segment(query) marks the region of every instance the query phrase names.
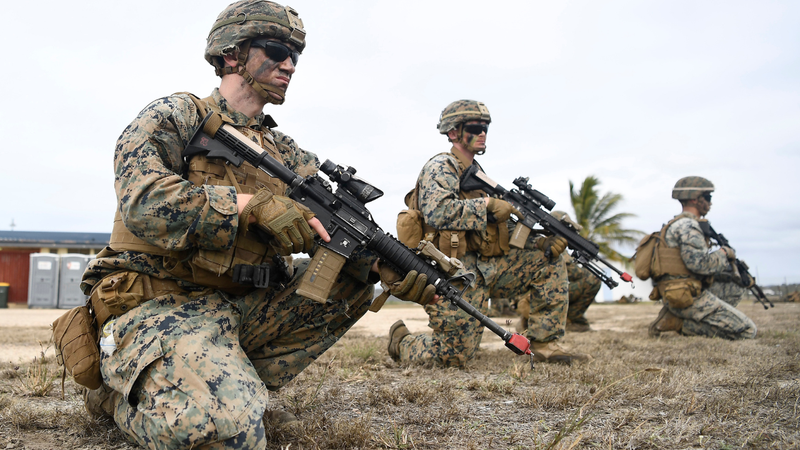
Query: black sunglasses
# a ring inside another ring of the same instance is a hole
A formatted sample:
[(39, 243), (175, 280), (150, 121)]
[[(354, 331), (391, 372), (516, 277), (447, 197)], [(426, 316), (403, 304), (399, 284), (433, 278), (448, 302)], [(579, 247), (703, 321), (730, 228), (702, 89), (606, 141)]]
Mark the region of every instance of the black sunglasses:
[(287, 46), (278, 42), (272, 41), (265, 39), (255, 39), (251, 41), (251, 46), (259, 47), (264, 49), (267, 56), (272, 60), (277, 62), (281, 62), (285, 61), (287, 57), (291, 58), (292, 63), (296, 66), (299, 58), (300, 52), (291, 49)]
[(479, 135), (482, 133), (488, 133), (489, 125), (487, 124), (468, 124), (463, 126), (464, 131), (471, 134), (475, 135)]
[(710, 202), (712, 197), (710, 193), (703, 193), (702, 196), (705, 200)]

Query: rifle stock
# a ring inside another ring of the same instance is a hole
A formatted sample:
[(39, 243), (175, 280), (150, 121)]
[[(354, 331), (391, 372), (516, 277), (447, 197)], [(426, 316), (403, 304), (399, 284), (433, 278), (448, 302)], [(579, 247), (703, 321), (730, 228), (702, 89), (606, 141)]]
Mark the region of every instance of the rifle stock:
[[(246, 162), (283, 181), (289, 188), (289, 197), (307, 207), (315, 214), (331, 236), (331, 241), (327, 243), (318, 238), (316, 244), (347, 259), (357, 247), (365, 247), (376, 254), (402, 276), (414, 270), (427, 276), (427, 284), (435, 286), (437, 294), (476, 319), (484, 326), (500, 337), (508, 348), (519, 355), (530, 354), (530, 344), (526, 338), (518, 334), (508, 332), (463, 299), (463, 293), (474, 278), (474, 273), (448, 279), (432, 264), (389, 234), (385, 233), (375, 222), (365, 204), (380, 197), (383, 193), (373, 186), (355, 176), (356, 170), (352, 168), (344, 168), (326, 159), (319, 169), (337, 184), (337, 191), (333, 191), (330, 183), (316, 174), (302, 177), (292, 171), (229, 125), (216, 126), (208, 123), (213, 114), (208, 114), (184, 151), (184, 157), (199, 153), (206, 153), (208, 157), (221, 158), (238, 167)], [(453, 283), (459, 281), (465, 281), (463, 290), (458, 289)]]

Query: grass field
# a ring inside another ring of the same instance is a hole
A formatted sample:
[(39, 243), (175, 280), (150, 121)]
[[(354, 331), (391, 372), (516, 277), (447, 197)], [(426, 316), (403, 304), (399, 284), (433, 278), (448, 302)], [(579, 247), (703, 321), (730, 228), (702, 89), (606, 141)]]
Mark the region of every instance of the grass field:
[[(271, 393), (270, 407), (290, 410), (302, 420), (302, 426), (285, 428), (268, 424), (269, 448), (312, 449), (319, 448), (458, 449), (677, 449), (800, 448), (800, 303), (778, 303), (770, 311), (746, 301), (739, 307), (759, 325), (757, 340), (733, 342), (717, 339), (681, 337), (671, 332), (657, 339), (647, 338), (647, 326), (660, 307), (651, 303), (592, 305), (587, 315), (597, 329), (593, 332), (568, 334), (563, 340), (565, 346), (593, 354), (594, 361), (570, 366), (537, 364), (532, 370), (528, 360), (496, 346), (483, 349), (466, 370), (398, 365), (386, 356), (387, 337), (354, 332), (349, 334), (279, 393)], [(62, 401), (60, 370), (50, 356), (14, 363), (0, 363), (0, 449), (57, 449), (135, 449), (111, 422), (89, 420), (83, 410), (79, 387), (67, 377)], [(9, 327), (1, 329), (0, 342), (37, 341), (50, 338), (46, 327), (20, 329)]]

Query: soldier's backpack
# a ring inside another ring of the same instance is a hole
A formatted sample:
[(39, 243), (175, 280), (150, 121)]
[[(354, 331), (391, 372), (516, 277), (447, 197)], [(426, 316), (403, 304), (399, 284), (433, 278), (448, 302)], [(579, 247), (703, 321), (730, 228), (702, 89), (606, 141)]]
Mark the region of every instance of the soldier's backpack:
[(636, 277), (642, 280), (646, 280), (650, 278), (658, 278), (665, 274), (676, 275), (691, 275), (681, 258), (679, 249), (667, 247), (665, 237), (667, 229), (676, 221), (687, 216), (684, 214), (680, 214), (671, 220), (658, 231), (645, 236), (638, 245), (635, 253), (632, 258), (634, 262), (634, 270)]

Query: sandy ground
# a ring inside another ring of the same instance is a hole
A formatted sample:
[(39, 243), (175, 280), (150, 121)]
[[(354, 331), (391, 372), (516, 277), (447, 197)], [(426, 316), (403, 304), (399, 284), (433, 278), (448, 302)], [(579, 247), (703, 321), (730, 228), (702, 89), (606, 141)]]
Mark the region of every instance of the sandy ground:
[[(428, 318), (423, 309), (416, 305), (390, 304), (377, 313), (368, 312), (348, 333), (386, 339), (391, 325), (397, 320), (403, 320), (412, 333), (426, 333), (430, 331), (427, 326)], [(0, 309), (0, 332), (10, 329), (29, 332), (32, 330), (44, 341), (50, 338), (49, 328), (51, 323), (67, 311), (58, 309), (28, 309), (26, 305), (12, 304), (6, 309)], [(615, 308), (609, 308), (602, 304), (593, 306), (588, 310), (587, 315), (594, 330), (610, 330), (624, 332), (634, 331), (625, 326), (629, 317), (648, 315), (655, 317), (659, 309), (655, 306), (639, 305), (619, 305)], [(26, 339), (26, 342), (14, 343), (13, 338), (0, 345), (0, 361), (7, 362), (27, 361), (41, 354), (41, 346)], [(481, 348), (502, 348), (503, 341), (493, 333), (486, 331), (481, 344)], [(508, 330), (513, 331), (515, 318), (509, 317), (494, 317), (493, 320)], [(47, 350), (46, 354), (51, 357), (55, 352), (51, 345)]]

